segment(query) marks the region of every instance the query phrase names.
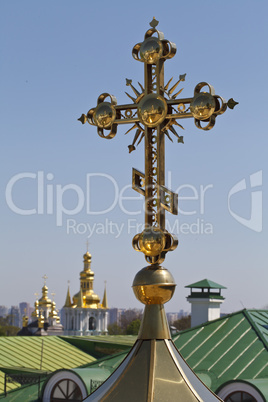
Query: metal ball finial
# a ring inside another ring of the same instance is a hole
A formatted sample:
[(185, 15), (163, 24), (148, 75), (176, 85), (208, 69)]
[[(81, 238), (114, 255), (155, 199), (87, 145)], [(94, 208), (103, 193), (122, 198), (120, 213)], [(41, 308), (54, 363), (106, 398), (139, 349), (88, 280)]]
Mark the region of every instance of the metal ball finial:
[(144, 268), (137, 273), (134, 279), (132, 287), (135, 295), (138, 300), (142, 303), (146, 305), (150, 305), (155, 304), (162, 305), (169, 301), (172, 297), (174, 293), (176, 285), (173, 277), (171, 273), (165, 268), (157, 264), (151, 265)]

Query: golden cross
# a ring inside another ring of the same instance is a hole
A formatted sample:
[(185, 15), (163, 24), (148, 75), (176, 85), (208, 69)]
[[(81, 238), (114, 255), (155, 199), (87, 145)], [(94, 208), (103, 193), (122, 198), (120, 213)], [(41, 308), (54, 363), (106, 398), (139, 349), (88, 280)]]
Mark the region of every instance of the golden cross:
[(44, 279), (44, 285), (46, 285), (46, 281), (48, 278), (49, 277), (45, 274), (42, 278)]
[[(79, 119), (83, 124), (87, 123), (97, 126), (97, 132), (102, 138), (111, 139), (116, 135), (118, 124), (133, 124), (126, 134), (132, 130), (136, 130), (132, 144), (128, 148), (131, 153), (144, 137), (145, 145), (145, 172), (143, 173), (134, 168), (132, 174), (132, 186), (134, 190), (145, 196), (145, 230), (133, 237), (133, 246), (135, 250), (143, 252), (147, 261), (151, 264), (162, 263), (167, 252), (175, 249), (179, 241), (165, 229), (165, 209), (173, 214), (178, 214), (178, 195), (174, 193), (165, 186), (165, 136), (172, 141), (170, 134), (174, 135), (179, 143), (183, 143), (183, 136), (178, 135), (174, 127), (184, 128), (176, 121), (180, 119), (193, 118), (197, 128), (204, 130), (209, 130), (215, 125), (216, 117), (224, 113), (229, 105), (231, 109), (238, 103), (231, 99), (227, 102), (221, 97), (215, 94), (214, 88), (206, 82), (202, 82), (195, 86), (193, 97), (176, 99), (183, 89), (175, 91), (180, 83), (184, 81), (186, 74), (180, 75), (178, 81), (170, 87), (172, 78), (164, 85), (164, 62), (174, 56), (176, 52), (176, 45), (165, 39), (163, 33), (155, 28), (159, 22), (154, 18), (150, 24), (151, 28), (145, 33), (144, 41), (135, 45), (132, 51), (134, 59), (144, 63), (144, 87), (139, 82), (140, 90), (136, 89), (132, 84), (132, 80), (126, 78), (126, 85), (132, 89), (135, 96), (126, 93), (133, 103), (129, 104), (117, 105), (116, 97), (107, 93), (102, 93), (97, 100), (97, 106), (89, 110), (87, 115), (83, 114)], [(202, 90), (207, 87), (207, 92)]]

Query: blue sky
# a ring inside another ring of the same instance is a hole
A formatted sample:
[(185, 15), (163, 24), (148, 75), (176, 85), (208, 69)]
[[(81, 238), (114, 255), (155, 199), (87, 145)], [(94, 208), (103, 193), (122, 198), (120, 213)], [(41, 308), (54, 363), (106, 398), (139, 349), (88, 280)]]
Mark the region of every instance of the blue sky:
[[(177, 55), (165, 63), (165, 80), (187, 73), (181, 97), (192, 96), (196, 84), (204, 80), (214, 86), (216, 93), (227, 99), (232, 97), (240, 103), (237, 107), (218, 117), (214, 128), (207, 132), (197, 129), (192, 119), (182, 121), (184, 144), (166, 142), (166, 169), (172, 191), (178, 190), (180, 197), (196, 197), (188, 200), (180, 200), (181, 215), (167, 217), (170, 227), (177, 231), (180, 243), (175, 251), (168, 254), (163, 265), (171, 271), (177, 283), (175, 295), (166, 306), (167, 311), (189, 310), (185, 285), (207, 278), (228, 287), (223, 293), (226, 299), (221, 311), (230, 312), (246, 307), (262, 308), (267, 305), (267, 116), (267, 19), (268, 5), (266, 1), (174, 1), (99, 2), (82, 1), (60, 1), (54, 2), (16, 1), (0, 2), (1, 112), (0, 126), (2, 142), (1, 151), (2, 172), (0, 205), (2, 218), (0, 304), (15, 305), (22, 301), (33, 303), (43, 284), (42, 275), (47, 274), (49, 291), (55, 291), (57, 307), (64, 305), (68, 279), (72, 295), (79, 290), (79, 273), (83, 267), (82, 257), (88, 240), (95, 274), (95, 290), (101, 297), (106, 279), (109, 305), (119, 307), (141, 307), (130, 287), (136, 272), (146, 265), (143, 255), (134, 251), (131, 244), (137, 225), (143, 223), (142, 202), (128, 186), (131, 182), (132, 167), (144, 171), (143, 143), (130, 155), (127, 147), (133, 140), (132, 132), (125, 136), (126, 127), (119, 127), (116, 137), (110, 141), (99, 138), (95, 126), (81, 125), (76, 118), (96, 105), (98, 96), (105, 91), (115, 95), (119, 104), (127, 102), (125, 79), (132, 79), (135, 86), (143, 80), (143, 65), (132, 58), (132, 47), (142, 40), (153, 16), (160, 21), (158, 27), (167, 39), (177, 44)], [(238, 182), (238, 192), (229, 193)], [(124, 196), (135, 197), (137, 200), (124, 200)], [(67, 215), (62, 210), (75, 210)], [(79, 204), (84, 196), (85, 205)]]

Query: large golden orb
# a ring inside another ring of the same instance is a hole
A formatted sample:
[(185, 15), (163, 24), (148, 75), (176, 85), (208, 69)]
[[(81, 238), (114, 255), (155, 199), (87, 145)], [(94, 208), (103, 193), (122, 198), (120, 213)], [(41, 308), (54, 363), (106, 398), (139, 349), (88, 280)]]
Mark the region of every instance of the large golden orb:
[(161, 58), (163, 49), (163, 46), (160, 40), (155, 37), (150, 37), (146, 39), (145, 39), (140, 48), (140, 56), (141, 60), (149, 64), (154, 64)]
[(116, 117), (116, 112), (114, 107), (108, 102), (101, 102), (96, 108), (93, 114), (93, 118), (96, 125), (101, 128), (110, 128), (110, 127), (113, 123)]
[(144, 304), (148, 305), (153, 304), (163, 304), (171, 299), (175, 290), (176, 285), (173, 277), (171, 273), (165, 268), (161, 266), (157, 265), (151, 265), (144, 268), (137, 273), (134, 279), (132, 287), (133, 287), (133, 291), (137, 299)]
[(165, 118), (167, 114), (167, 105), (165, 100), (162, 96), (155, 94), (151, 94), (144, 96), (138, 105), (138, 115), (143, 124), (149, 127), (155, 127), (161, 123)]
[(205, 92), (202, 92), (195, 95), (192, 102), (191, 101), (190, 109), (194, 117), (199, 120), (206, 120), (213, 114), (215, 110), (216, 104), (214, 97), (210, 94)]
[(165, 236), (163, 232), (158, 228), (150, 227), (151, 228), (147, 228), (140, 234), (139, 241), (139, 246), (141, 251), (147, 256), (151, 256), (151, 257), (159, 255), (163, 250), (165, 246)]

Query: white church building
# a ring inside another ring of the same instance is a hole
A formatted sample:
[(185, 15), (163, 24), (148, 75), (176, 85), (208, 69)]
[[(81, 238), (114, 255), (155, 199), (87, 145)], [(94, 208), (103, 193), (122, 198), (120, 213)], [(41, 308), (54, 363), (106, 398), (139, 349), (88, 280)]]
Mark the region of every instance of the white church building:
[(100, 303), (100, 297), (94, 293), (93, 287), (94, 277), (94, 273), (91, 269), (91, 254), (87, 252), (83, 255), (84, 263), (84, 269), (80, 273), (80, 291), (73, 296), (73, 300), (71, 302), (70, 290), (68, 286), (65, 304), (61, 312), (61, 319), (64, 329), (64, 335), (74, 335), (78, 336), (87, 335), (94, 335), (107, 334), (108, 332), (107, 328), (108, 324), (108, 309), (106, 291), (105, 287), (102, 303)]

